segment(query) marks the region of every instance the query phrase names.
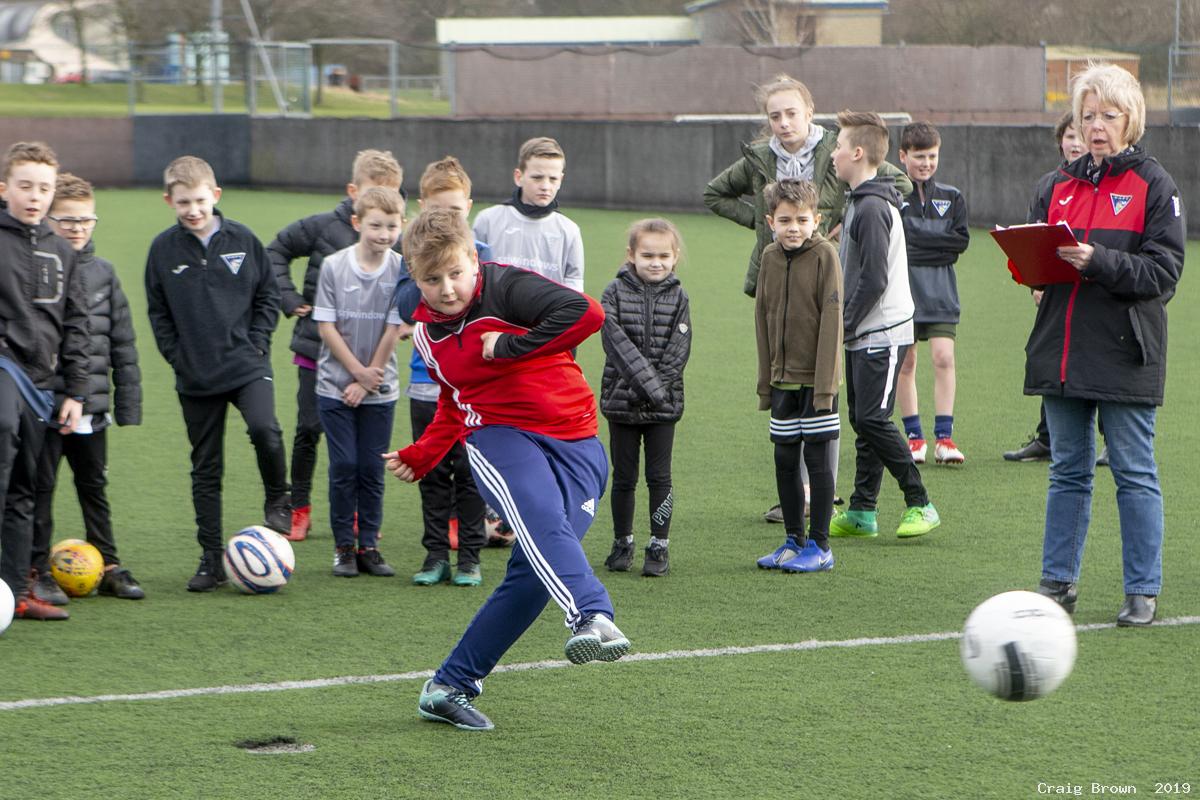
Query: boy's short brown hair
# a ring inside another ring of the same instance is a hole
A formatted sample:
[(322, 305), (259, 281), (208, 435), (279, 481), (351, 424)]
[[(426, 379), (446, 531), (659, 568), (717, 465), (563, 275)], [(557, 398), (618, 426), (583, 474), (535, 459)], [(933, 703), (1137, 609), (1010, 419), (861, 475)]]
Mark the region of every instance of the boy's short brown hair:
[(39, 141), (29, 142), (21, 141), (13, 144), (9, 147), (4, 156), (3, 171), (4, 180), (7, 181), (14, 166), (21, 163), (32, 163), (45, 164), (56, 169), (60, 166), (55, 152), (48, 144)]
[(182, 156), (171, 162), (164, 171), (164, 191), (167, 195), (171, 195), (175, 187), (181, 185), (187, 188), (195, 188), (207, 183), (212, 190), (218, 187), (213, 169), (205, 160), (194, 156)]
[(85, 201), (94, 199), (93, 187), (91, 183), (73, 174), (66, 172), (62, 172), (57, 175), (56, 185), (52, 205), (60, 201)]
[(777, 207), (785, 202), (794, 204), (801, 210), (806, 210), (817, 214), (819, 207), (819, 195), (813, 183), (806, 180), (796, 180), (788, 179), (770, 183), (764, 189), (764, 199), (768, 215), (774, 216)]
[(428, 164), (420, 179), (419, 189), (420, 197), (425, 198), (447, 191), (462, 191), (467, 198), (471, 197), (472, 182), (460, 162), (453, 156), (448, 155), (442, 159)]
[(852, 147), (862, 147), (868, 166), (877, 167), (885, 160), (889, 146), (889, 134), (886, 125), (880, 116), (873, 112), (859, 112), (844, 110), (838, 114), (837, 121), (841, 129), (847, 131), (847, 143)]
[(519, 150), (517, 168), (524, 171), (532, 158), (559, 159), (565, 161), (565, 153), (560, 145), (555, 139), (547, 137), (537, 137), (528, 140), (522, 144)]
[(352, 183), (359, 187), (368, 180), (378, 185), (393, 185), (398, 189), (403, 181), (403, 169), (390, 151), (382, 151), (375, 149), (367, 149), (358, 152), (352, 166)]
[(928, 150), (940, 146), (941, 142), (940, 134), (933, 124), (923, 121), (911, 122), (903, 128), (900, 139), (899, 149), (907, 152)]
[(379, 210), (388, 215), (399, 215), (403, 218), (405, 203), (398, 191), (389, 187), (374, 186), (360, 192), (353, 205), (354, 214), (361, 220), (370, 210)]
[(1055, 149), (1061, 156), (1062, 140), (1068, 129), (1074, 126), (1074, 115), (1072, 110), (1067, 110), (1059, 119), (1056, 124), (1054, 131), (1054, 137)]
[(403, 236), (403, 255), (413, 278), (418, 280), (458, 256), (460, 252), (474, 252), (475, 242), (471, 228), (461, 214), (448, 209), (427, 209), (417, 215), (407, 227)]

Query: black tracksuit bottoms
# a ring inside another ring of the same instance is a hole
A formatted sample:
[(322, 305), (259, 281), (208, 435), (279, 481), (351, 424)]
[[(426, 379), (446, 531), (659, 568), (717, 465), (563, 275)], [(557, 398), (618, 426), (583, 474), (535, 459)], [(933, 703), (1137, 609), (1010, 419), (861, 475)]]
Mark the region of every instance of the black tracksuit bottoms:
[(23, 398), (11, 376), (5, 370), (0, 370), (0, 498), (4, 498), (3, 518), (0, 522), (0, 576), (19, 600), (28, 587), (38, 458), (44, 442), (44, 425)]
[(645, 456), (645, 475), (649, 496), (649, 524), (651, 536), (668, 540), (673, 510), (672, 472), (671, 470), (675, 423), (625, 424), (609, 420), (612, 479), (611, 507), (613, 520), (614, 537), (619, 538), (632, 535), (635, 509), (640, 457), (644, 442)]
[(297, 368), (298, 375), (296, 428), (293, 441), (291, 465), (291, 506), (298, 509), (311, 504), (311, 492), (322, 431), (316, 391), (317, 375), (316, 370), (301, 366)]
[(40, 574), (49, 571), (48, 555), (54, 532), (53, 501), (61, 459), (65, 456), (71, 468), (76, 492), (83, 518), (86, 541), (96, 547), (103, 557), (105, 566), (120, 564), (114, 539), (110, 506), (106, 495), (107, 463), (106, 428), (100, 428), (89, 434), (64, 436), (53, 429), (48, 429), (39, 462), (35, 508), (31, 564)]
[[(424, 525), (422, 543), (427, 552), (422, 570), (432, 569), (438, 561), (449, 561), (449, 521), (452, 516), (458, 518), (458, 546), (457, 567), (462, 568), (480, 564), (480, 549), (485, 545), (487, 536), (484, 521), (486, 507), (474, 480), (465, 448), (462, 442), (457, 442), (443, 459), (418, 482)], [(410, 399), (410, 417), (413, 439), (418, 440), (433, 419), (437, 408), (437, 402)]]
[(929, 500), (918, 469), (913, 460), (905, 437), (892, 421), (898, 372), (910, 345), (894, 345), (845, 351), (846, 396), (849, 421), (855, 433), (856, 463), (855, 486), (849, 505), (850, 510), (875, 510), (885, 467), (897, 481), (904, 494), (907, 507), (927, 505)]
[(229, 405), (236, 406), (247, 425), (247, 431), (255, 450), (265, 495), (265, 510), (280, 505), (288, 505), (287, 464), (281, 429), (274, 412), (273, 380), (264, 377), (227, 392), (209, 396), (179, 395), (180, 402), (189, 440), (192, 447), (192, 491), (198, 542), (206, 552), (223, 549), (221, 491), (224, 462), (223, 450), (226, 414)]

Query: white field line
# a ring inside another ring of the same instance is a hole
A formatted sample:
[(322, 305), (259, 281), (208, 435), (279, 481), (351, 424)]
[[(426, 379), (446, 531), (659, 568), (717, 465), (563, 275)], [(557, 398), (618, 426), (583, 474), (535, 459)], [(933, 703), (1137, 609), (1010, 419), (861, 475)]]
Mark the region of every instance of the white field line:
[[(392, 674), (336, 677), (316, 679), (165, 690), (132, 694), (116, 694), (35, 698), (12, 701), (0, 701), (0, 712), (43, 707), (137, 701), (168, 700), (188, 697), (275, 692), (354, 685), (425, 680), (433, 676), (432, 669)], [(916, 644), (961, 639), (961, 632), (953, 631), (885, 637), (860, 638), (843, 640), (810, 640), (799, 642), (630, 654), (616, 663), (674, 660), (830, 649)], [(572, 665), (563, 659), (499, 665), (492, 674), (564, 668)], [(1155, 627), (1195, 625), (1200, 624), (1200, 616), (1185, 616), (1156, 621)], [(1078, 633), (1116, 628), (1115, 623), (1095, 623), (1075, 626)]]

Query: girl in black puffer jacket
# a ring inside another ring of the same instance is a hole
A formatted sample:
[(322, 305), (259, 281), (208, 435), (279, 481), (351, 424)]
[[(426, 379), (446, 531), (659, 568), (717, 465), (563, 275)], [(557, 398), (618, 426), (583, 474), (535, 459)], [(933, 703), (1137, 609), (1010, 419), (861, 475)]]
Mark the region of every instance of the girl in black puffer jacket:
[(632, 564), (634, 549), (632, 530), (639, 458), (644, 440), (646, 481), (650, 496), (650, 542), (645, 551), (643, 576), (662, 576), (669, 572), (668, 539), (673, 504), (671, 462), (675, 423), (681, 418), (684, 406), (683, 372), (690, 354), (691, 330), (688, 296), (674, 272), (683, 243), (674, 224), (660, 218), (636, 221), (630, 228), (627, 260), (600, 299), (606, 316), (601, 336), (606, 357), (601, 390), (601, 410), (609, 422), (613, 482), (611, 498), (615, 540), (605, 564), (612, 571), (628, 571)]

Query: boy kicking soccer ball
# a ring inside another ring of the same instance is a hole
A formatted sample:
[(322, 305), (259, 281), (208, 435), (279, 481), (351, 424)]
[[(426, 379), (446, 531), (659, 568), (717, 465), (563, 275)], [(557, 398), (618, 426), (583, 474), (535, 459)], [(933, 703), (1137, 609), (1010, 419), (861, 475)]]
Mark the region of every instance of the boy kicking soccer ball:
[(472, 620), (465, 633), (419, 696), (419, 714), (469, 730), (489, 730), (494, 724), (471, 703), (482, 690), (482, 681), (552, 599), (563, 609), (571, 634), (564, 649), (570, 662), (615, 661), (630, 651), (630, 642), (612, 622), (613, 608), (607, 592), (590, 567), (580, 542), (592, 522), (607, 479), (607, 459), (597, 436), (596, 400), (570, 351), (602, 327), (604, 315), (597, 301), (530, 271), (494, 264), (478, 264), (473, 234), (460, 213), (439, 209), (422, 212), (408, 228), (403, 238), (404, 258), (423, 296), (415, 315), (414, 344), (442, 388), (435, 417), (415, 444), (387, 456), (387, 468), (405, 482), (421, 479), (465, 435), (470, 466), (482, 496), (512, 525), (518, 538), (505, 577)]

